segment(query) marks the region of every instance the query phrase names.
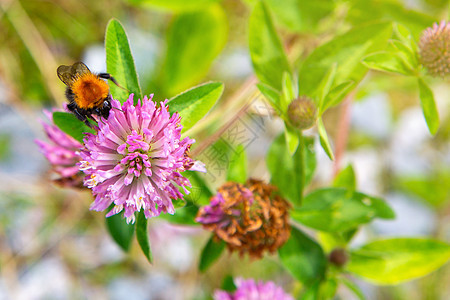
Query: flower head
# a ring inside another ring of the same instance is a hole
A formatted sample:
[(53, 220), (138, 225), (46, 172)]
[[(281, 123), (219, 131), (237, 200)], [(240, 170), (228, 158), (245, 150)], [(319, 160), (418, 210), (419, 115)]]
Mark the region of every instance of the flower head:
[(431, 76), (437, 77), (438, 76), (444, 77), (450, 75), (450, 23), (442, 20), (440, 24), (435, 23), (432, 27), (427, 28), (422, 34), (419, 44), (419, 53), (421, 62)]
[(35, 141), (41, 151), (52, 165), (52, 172), (57, 176), (53, 181), (65, 187), (82, 187), (83, 177), (83, 173), (79, 171), (77, 164), (80, 160), (78, 152), (82, 147), (82, 144), (59, 129), (53, 122), (52, 112), (44, 110), (44, 113), (50, 121), (50, 123), (41, 122), (48, 138), (51, 142), (47, 142), (37, 139)]
[(260, 258), (265, 250), (272, 252), (276, 251), (289, 237), (290, 233), (290, 227), (288, 223), (288, 214), (289, 204), (275, 192), (276, 188), (259, 180), (249, 179), (244, 185), (237, 183), (229, 182), (220, 187), (217, 194), (211, 198), (210, 204), (199, 209), (196, 221), (202, 224), (204, 228), (214, 232), (216, 238), (226, 241), (229, 251), (238, 251), (242, 254), (247, 253), (251, 256)]
[(284, 292), (284, 290), (273, 282), (269, 281), (265, 283), (261, 281), (257, 282), (252, 279), (246, 279), (238, 278), (234, 280), (236, 285), (237, 289), (234, 293), (230, 293), (225, 291), (220, 290), (216, 290), (214, 294), (214, 300), (264, 300), (268, 299), (273, 300), (293, 300), (294, 298), (290, 295)]
[(180, 117), (177, 112), (171, 115), (168, 111), (167, 100), (158, 105), (152, 101), (152, 95), (133, 105), (133, 93), (121, 107), (119, 101), (113, 99), (110, 114), (106, 123), (100, 122), (97, 134), (87, 134), (85, 141), (85, 150), (81, 152), (82, 160), (79, 167), (87, 174), (84, 184), (92, 189), (95, 199), (91, 206), (91, 210), (102, 211), (114, 204), (113, 208), (108, 212), (107, 217), (123, 211), (128, 223), (135, 221), (135, 212), (143, 210), (147, 218), (157, 216), (162, 212), (173, 214), (175, 210), (171, 199), (178, 199), (183, 197), (177, 186), (182, 187), (187, 194), (186, 187), (190, 187), (190, 181), (180, 173), (186, 170), (194, 170), (203, 171), (202, 167), (187, 155), (190, 145), (195, 141), (187, 137), (181, 140), (181, 132)]
[(315, 104), (312, 100), (305, 96), (303, 96), (294, 100), (289, 104), (287, 112), (290, 123), (297, 129), (304, 130), (310, 128), (315, 124), (317, 117), (317, 109)]

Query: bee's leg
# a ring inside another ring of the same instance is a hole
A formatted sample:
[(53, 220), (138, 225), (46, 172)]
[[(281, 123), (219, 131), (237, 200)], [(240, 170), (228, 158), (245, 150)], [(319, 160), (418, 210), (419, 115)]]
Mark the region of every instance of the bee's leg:
[(99, 73), (98, 76), (103, 79), (110, 80), (117, 86), (123, 89), (129, 91), (123, 87), (117, 82), (115, 78), (108, 73)]
[(88, 120), (85, 114), (80, 113), (80, 112), (77, 108), (75, 104), (72, 102), (67, 105), (67, 107), (79, 120), (83, 122), (88, 126), (91, 128), (92, 128), (92, 125)]
[[(88, 127), (93, 128), (93, 126), (89, 121), (87, 117), (83, 115), (76, 109), (75, 109), (74, 113), (77, 117), (80, 120), (85, 123)], [(87, 116), (90, 117), (92, 118), (92, 116)]]
[(118, 86), (119, 86), (118, 82), (115, 79), (115, 78), (108, 73), (99, 73), (98, 76), (103, 79), (110, 80), (115, 84)]
[(73, 112), (76, 107), (75, 103), (73, 102), (69, 102), (71, 103), (67, 104), (67, 109), (72, 112)]

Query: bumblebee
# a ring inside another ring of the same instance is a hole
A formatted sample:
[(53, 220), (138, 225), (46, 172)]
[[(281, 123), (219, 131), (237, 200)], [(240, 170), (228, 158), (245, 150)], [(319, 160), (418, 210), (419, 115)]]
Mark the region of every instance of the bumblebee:
[(65, 94), (69, 102), (67, 108), (80, 120), (90, 127), (92, 126), (88, 119), (91, 119), (97, 121), (93, 116), (94, 115), (107, 119), (112, 106), (111, 105), (111, 96), (109, 92), (109, 86), (105, 80), (110, 80), (115, 84), (120, 87), (114, 78), (110, 74), (106, 73), (93, 74), (83, 62), (77, 62), (70, 66), (62, 65), (57, 68), (57, 74), (59, 78), (67, 87)]

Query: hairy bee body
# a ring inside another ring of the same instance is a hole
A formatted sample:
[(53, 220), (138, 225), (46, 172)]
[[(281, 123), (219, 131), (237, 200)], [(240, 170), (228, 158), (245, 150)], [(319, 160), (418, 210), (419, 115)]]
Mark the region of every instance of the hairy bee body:
[(111, 108), (111, 97), (109, 91), (109, 86), (104, 79), (109, 79), (116, 84), (118, 84), (111, 75), (107, 73), (93, 74), (83, 62), (77, 62), (70, 66), (62, 65), (58, 67), (57, 74), (61, 81), (67, 86), (65, 95), (69, 102), (67, 107), (76, 117), (92, 128), (89, 118), (94, 120), (93, 115), (107, 119)]

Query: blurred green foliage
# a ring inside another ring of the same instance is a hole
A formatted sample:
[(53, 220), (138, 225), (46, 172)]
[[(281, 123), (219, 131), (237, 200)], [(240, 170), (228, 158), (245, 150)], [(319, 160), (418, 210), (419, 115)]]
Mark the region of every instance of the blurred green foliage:
[[(225, 78), (219, 71), (225, 55), (236, 49), (245, 49), (250, 55), (259, 89), (284, 121), (288, 103), (300, 93), (314, 98), (319, 108), (318, 130), (322, 147), (333, 159), (337, 126), (327, 126), (327, 119), (337, 115), (342, 100), (353, 90), (356, 102), (376, 92), (387, 93), (393, 113), (393, 122), (407, 108), (418, 105), (420, 98), (430, 132), (435, 135), (432, 146), (445, 152), (450, 134), (450, 122), (444, 118), (440, 130), (437, 109), (432, 89), (438, 81), (424, 80), (415, 51), (420, 31), (448, 15), (448, 0), (415, 1), (415, 8), (399, 0), (322, 0), (318, 1), (198, 0), (58, 1), (11, 1), (0, 3), (0, 28), (3, 40), (0, 46), (0, 78), (11, 92), (10, 101), (27, 108), (64, 102), (63, 85), (56, 77), (56, 67), (82, 59), (88, 47), (103, 44), (107, 27), (106, 46), (107, 68), (125, 88), (139, 95), (155, 92), (158, 99), (171, 98), (171, 112), (178, 111), (183, 117), (186, 131), (214, 108), (220, 111), (199, 133), (200, 141), (223, 123), (227, 115), (221, 109), (237, 97), (226, 97), (216, 105), (219, 98), (234, 93), (242, 83), (242, 78)], [(352, 261), (343, 272), (327, 261), (327, 254), (337, 246), (346, 248), (360, 227), (376, 218), (392, 219), (395, 213), (383, 200), (358, 192), (355, 171), (351, 165), (336, 175), (333, 188), (317, 189), (318, 184), (314, 179), (317, 164), (316, 141), (301, 134), (286, 123), (284, 133), (275, 138), (268, 152), (266, 163), (272, 182), (293, 205), (292, 219), (300, 224), (317, 230), (317, 239), (295, 224), (289, 241), (279, 252), (279, 261), (297, 282), (293, 284), (295, 293), (311, 299), (332, 298), (341, 282), (358, 297), (364, 299), (363, 292), (344, 274), (347, 270), (377, 284), (394, 284), (429, 274), (449, 259), (448, 245), (431, 239), (385, 239), (369, 243), (357, 249), (349, 249)], [(46, 243), (52, 233), (49, 229), (73, 221), (73, 233), (105, 235), (97, 229), (100, 218), (89, 216), (78, 219), (73, 194), (47, 197), (51, 190), (44, 190), (35, 204), (26, 194), (6, 192), (1, 197), (1, 213), (2, 231), (7, 231), (22, 211), (53, 201), (42, 224)], [(438, 216), (438, 231), (445, 227), (444, 218), (449, 206), (450, 174), (438, 156), (425, 174), (395, 176), (386, 166), (384, 191), (404, 192), (431, 204)], [(203, 244), (196, 240), (196, 245), (206, 245), (200, 257), (201, 282), (211, 283), (204, 290), (208, 292), (221, 281), (230, 289), (229, 275), (259, 275), (261, 279), (284, 275), (275, 256), (253, 264), (235, 256), (219, 257), (224, 248), (210, 239)], [(199, 206), (207, 204), (213, 192), (208, 188), (221, 183), (208, 180), (208, 175), (187, 172), (193, 186), (192, 193), (176, 204), (177, 214), (160, 216), (174, 224), (193, 225)], [(106, 285), (121, 274), (134, 275), (148, 271), (133, 258), (116, 263), (108, 263), (89, 269), (80, 268), (75, 254), (68, 251), (64, 262), (94, 284)], [(226, 166), (223, 179), (242, 181), (252, 172), (244, 148), (231, 155), (225, 140), (212, 145), (222, 150), (232, 163)], [(157, 44), (155, 58), (144, 50), (144, 59), (154, 60), (154, 69), (136, 73), (140, 68), (133, 59), (136, 33), (153, 38)], [(120, 218), (108, 218), (108, 227), (123, 249), (133, 251), (133, 226), (124, 225)], [(80, 141), (87, 128), (68, 114), (54, 113), (55, 123)], [(349, 149), (356, 150), (363, 146), (383, 151), (384, 141), (355, 131), (351, 132)], [(139, 245), (150, 262), (151, 254), (146, 222), (140, 215), (136, 232)], [(14, 141), (8, 133), (0, 135), (0, 161), (9, 161)], [(420, 295), (440, 294), (427, 291), (426, 284), (434, 288), (449, 278), (444, 269), (442, 277), (434, 275), (419, 281), (425, 285)], [(406, 285), (395, 289), (379, 289), (388, 298), (411, 299)], [(111, 85), (112, 95), (123, 99), (127, 93)], [(210, 79), (226, 82), (213, 82), (186, 90)], [(23, 259), (18, 255), (19, 266)], [(65, 197), (65, 201), (54, 200)]]
[(6, 160), (10, 157), (11, 153), (11, 136), (7, 134), (0, 134), (0, 161), (2, 161)]

